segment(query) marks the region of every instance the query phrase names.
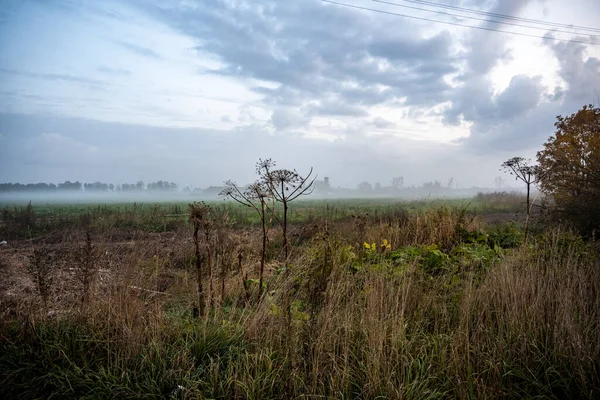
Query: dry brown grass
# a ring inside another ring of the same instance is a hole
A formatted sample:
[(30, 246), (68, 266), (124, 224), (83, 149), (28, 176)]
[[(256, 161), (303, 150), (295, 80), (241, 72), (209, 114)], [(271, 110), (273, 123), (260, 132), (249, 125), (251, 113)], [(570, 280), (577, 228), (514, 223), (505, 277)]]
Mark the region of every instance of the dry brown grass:
[[(463, 230), (481, 230), (481, 221), (467, 217), (463, 212), (444, 208), (385, 222), (320, 222), (302, 242), (292, 239), (290, 274), (280, 273), (285, 262), (275, 230), (271, 231), (266, 272), (267, 291), (260, 301), (256, 301), (257, 285), (250, 282), (251, 296), (247, 296), (237, 263), (237, 251), (244, 252), (244, 267), (250, 278), (258, 277), (261, 236), (253, 230), (227, 228), (214, 252), (213, 277), (218, 299), (202, 319), (192, 319), (192, 307), (197, 296), (191, 228), (160, 234), (132, 236), (130, 240), (99, 238), (102, 249), (98, 271), (87, 302), (78, 301), (81, 292), (73, 270), (59, 262), (47, 308), (55, 311), (52, 318), (41, 312), (39, 298), (21, 260), (31, 255), (31, 243), (17, 243), (1, 251), (3, 256), (11, 253), (1, 272), (21, 277), (10, 285), (31, 289), (8, 301), (6, 286), (0, 299), (14, 311), (2, 314), (1, 325), (0, 387), (6, 393), (20, 398), (42, 396), (49, 391), (62, 398), (78, 398), (93, 390), (99, 397), (134, 398), (145, 392), (149, 397), (212, 398), (496, 398), (501, 397), (592, 398), (600, 396), (600, 281), (596, 249), (568, 233), (552, 230), (528, 246), (502, 252), (502, 259), (482, 268), (460, 266), (442, 275), (431, 275), (416, 257), (404, 265), (392, 264), (390, 252), (406, 247), (435, 244), (449, 254), (461, 240)], [(380, 243), (387, 238), (393, 249), (368, 256), (362, 242)], [(43, 245), (62, 250), (82, 245), (72, 241)], [(285, 299), (291, 300), (291, 321), (286, 320)]]

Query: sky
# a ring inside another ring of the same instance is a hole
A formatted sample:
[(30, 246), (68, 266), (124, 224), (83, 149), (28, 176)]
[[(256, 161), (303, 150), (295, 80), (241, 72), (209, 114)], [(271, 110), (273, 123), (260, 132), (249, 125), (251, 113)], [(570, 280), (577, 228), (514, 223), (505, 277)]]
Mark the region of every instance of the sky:
[[(424, 9), (458, 13), (408, 1), (338, 0), (346, 6), (315, 0), (2, 0), (0, 15), (0, 182), (103, 181), (117, 183), (164, 180), (200, 187), (219, 185), (228, 178), (244, 184), (254, 179), (254, 163), (260, 158), (274, 158), (280, 167), (308, 171), (312, 166), (319, 177), (329, 176), (333, 186), (354, 187), (362, 181), (387, 185), (394, 176), (403, 176), (406, 185), (453, 178), (457, 187), (492, 186), (502, 161), (515, 156), (533, 157), (552, 133), (556, 116), (574, 113), (584, 105), (600, 103), (600, 32), (571, 28), (526, 27), (494, 24), (481, 15), (462, 13), (462, 17), (429, 12)], [(600, 2), (596, 0), (431, 0), (438, 3), (513, 16), (600, 29)], [(516, 35), (462, 27), (452, 23), (521, 33)], [(522, 35), (545, 36), (562, 40), (546, 40)]]

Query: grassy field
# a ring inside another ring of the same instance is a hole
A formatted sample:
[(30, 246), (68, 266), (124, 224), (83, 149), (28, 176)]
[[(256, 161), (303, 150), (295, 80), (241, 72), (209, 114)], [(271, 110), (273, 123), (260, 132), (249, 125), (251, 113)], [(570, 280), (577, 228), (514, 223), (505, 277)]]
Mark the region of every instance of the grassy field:
[[(78, 203), (74, 204), (48, 203), (35, 203), (28, 207), (26, 203), (4, 203), (0, 202), (0, 223), (15, 228), (10, 232), (5, 232), (4, 237), (10, 237), (28, 235), (84, 224), (87, 219), (107, 225), (138, 227), (153, 231), (165, 231), (176, 227), (188, 217), (187, 212), (188, 203), (178, 202), (148, 203), (141, 202), (131, 203)], [(514, 193), (498, 193), (491, 195), (480, 195), (471, 199), (438, 199), (411, 201), (404, 201), (397, 199), (345, 199), (297, 200), (290, 209), (290, 219), (292, 223), (309, 221), (315, 219), (342, 220), (361, 215), (375, 221), (397, 217), (401, 214), (412, 214), (442, 207), (449, 207), (465, 210), (470, 214), (488, 216), (502, 215), (505, 219), (522, 221), (524, 217), (525, 201), (524, 196)], [(221, 200), (205, 202), (214, 209), (227, 214), (232, 221), (238, 225), (257, 224), (259, 219), (255, 211), (231, 201), (227, 202)], [(275, 206), (276, 216), (281, 217), (281, 207)]]
[[(0, 247), (0, 393), (12, 399), (48, 398), (255, 399), (330, 398), (334, 399), (523, 398), (600, 398), (600, 283), (598, 246), (563, 228), (547, 225), (536, 216), (528, 242), (523, 244), (523, 197), (498, 193), (465, 200), (436, 200), (405, 203), (387, 200), (302, 201), (293, 204), (289, 233), (290, 255), (284, 257), (282, 231), (274, 217), (269, 225), (263, 295), (259, 296), (258, 277), (261, 249), (261, 230), (253, 210), (222, 202), (210, 204), (211, 226), (197, 253), (187, 215), (187, 204), (5, 205), (0, 222), (0, 239), (9, 243)], [(198, 316), (198, 265), (207, 314)]]

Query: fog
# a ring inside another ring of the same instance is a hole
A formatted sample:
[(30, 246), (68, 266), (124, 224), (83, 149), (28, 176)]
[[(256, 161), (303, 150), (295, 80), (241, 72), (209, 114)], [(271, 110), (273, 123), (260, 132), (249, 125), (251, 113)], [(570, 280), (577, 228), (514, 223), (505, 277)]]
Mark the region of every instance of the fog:
[[(179, 191), (167, 193), (145, 192), (124, 193), (118, 192), (86, 193), (82, 191), (60, 191), (51, 193), (38, 191), (18, 192), (5, 192), (0, 194), (0, 205), (23, 205), (30, 202), (34, 205), (55, 204), (99, 204), (122, 203), (156, 203), (205, 201), (210, 202), (231, 201), (227, 197), (219, 195), (216, 186), (207, 190), (198, 190), (194, 192), (187, 192)], [(513, 192), (523, 192), (522, 188), (503, 188), (502, 190), (490, 188), (449, 189), (429, 190), (421, 187), (402, 189), (395, 193), (373, 191), (366, 193), (351, 189), (344, 189), (340, 188), (332, 190), (327, 193), (315, 192), (299, 198), (301, 200), (326, 200), (362, 199), (366, 200), (383, 199), (400, 202), (418, 200), (457, 199), (466, 199), (474, 197), (479, 193), (490, 193), (498, 191)]]

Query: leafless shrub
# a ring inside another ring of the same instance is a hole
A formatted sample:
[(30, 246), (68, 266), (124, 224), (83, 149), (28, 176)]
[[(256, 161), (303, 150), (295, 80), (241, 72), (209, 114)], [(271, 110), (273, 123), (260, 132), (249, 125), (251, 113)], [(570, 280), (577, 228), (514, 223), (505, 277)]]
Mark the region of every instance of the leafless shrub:
[(273, 169), (277, 164), (270, 159), (262, 160), (261, 158), (257, 164), (257, 172), (262, 180), (266, 185), (275, 201), (280, 202), (283, 207), (283, 219), (279, 221), (283, 231), (283, 248), (285, 257), (286, 267), (288, 266), (289, 250), (287, 230), (288, 226), (288, 217), (289, 203), (304, 195), (308, 195), (313, 193), (316, 176), (311, 178), (314, 169), (311, 168), (308, 174), (304, 176), (300, 175), (296, 170), (278, 169)]
[(268, 186), (265, 182), (259, 180), (246, 188), (242, 189), (232, 181), (227, 181), (225, 189), (219, 195), (230, 198), (240, 204), (254, 209), (260, 217), (262, 234), (262, 243), (260, 263), (259, 278), (258, 299), (262, 299), (264, 279), (264, 272), (266, 256), (266, 252), (269, 228), (274, 215), (273, 208), (273, 196)]
[(242, 249), (238, 249), (237, 259), (238, 261), (238, 273), (241, 281), (241, 285), (244, 290), (245, 299), (245, 303), (248, 304), (250, 299), (250, 292), (248, 282), (248, 277), (243, 265), (243, 253)]
[(44, 312), (47, 313), (53, 282), (53, 273), (57, 266), (58, 260), (56, 252), (52, 251), (49, 248), (41, 247), (33, 249), (33, 253), (27, 264), (27, 270), (34, 282), (38, 294), (43, 304)]
[(99, 268), (98, 262), (100, 258), (100, 253), (96, 246), (93, 244), (91, 235), (89, 230), (86, 231), (84, 244), (75, 250), (74, 257), (76, 263), (75, 268), (75, 276), (82, 286), (82, 291), (81, 300), (82, 304), (87, 304), (89, 300), (90, 289), (94, 282)]
[[(206, 311), (202, 278), (203, 273), (202, 266), (205, 256), (208, 258), (208, 262), (209, 292), (212, 297), (212, 278), (211, 263), (210, 234), (212, 231), (212, 221), (209, 215), (209, 206), (202, 202), (200, 203), (194, 203), (189, 205), (190, 221), (194, 227), (193, 238), (195, 249), (195, 261), (197, 277), (198, 307), (200, 316), (204, 316)], [(206, 252), (201, 252), (200, 232), (201, 230), (206, 239), (205, 246), (208, 247)]]
[(521, 157), (514, 157), (504, 162), (501, 167), (504, 171), (516, 177), (515, 180), (521, 180), (526, 186), (526, 209), (527, 217), (525, 226), (524, 243), (527, 242), (529, 223), (531, 213), (530, 196), (531, 186), (534, 185), (539, 181), (541, 173), (540, 169), (538, 165), (532, 165), (530, 160), (526, 160)]

